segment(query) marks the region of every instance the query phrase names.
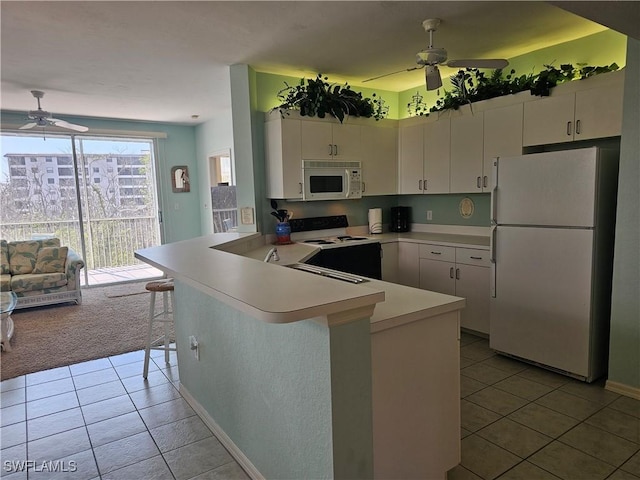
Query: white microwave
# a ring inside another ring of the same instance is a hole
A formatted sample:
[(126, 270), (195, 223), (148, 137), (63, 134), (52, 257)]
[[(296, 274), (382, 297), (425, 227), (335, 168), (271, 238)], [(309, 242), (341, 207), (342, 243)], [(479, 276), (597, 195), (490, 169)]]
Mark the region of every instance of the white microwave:
[(362, 197), (362, 182), (361, 161), (313, 160), (303, 160), (302, 168), (303, 174), (303, 200), (326, 200), (357, 199)]

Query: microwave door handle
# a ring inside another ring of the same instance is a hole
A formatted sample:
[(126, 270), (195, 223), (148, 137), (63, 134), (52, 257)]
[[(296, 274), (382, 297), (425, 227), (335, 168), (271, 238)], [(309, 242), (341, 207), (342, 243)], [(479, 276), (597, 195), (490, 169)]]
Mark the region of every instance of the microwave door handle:
[(346, 187), (346, 193), (345, 198), (349, 198), (350, 196), (350, 171), (347, 169), (345, 169)]

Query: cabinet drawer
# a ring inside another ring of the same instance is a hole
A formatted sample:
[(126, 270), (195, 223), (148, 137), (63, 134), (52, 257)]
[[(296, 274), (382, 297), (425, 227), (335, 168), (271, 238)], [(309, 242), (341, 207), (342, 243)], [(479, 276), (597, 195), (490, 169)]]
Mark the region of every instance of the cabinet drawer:
[(461, 248), (456, 248), (456, 263), (489, 267), (489, 250), (484, 250)]
[(422, 258), (445, 261), (455, 262), (455, 248), (446, 246), (426, 244), (420, 244), (419, 249), (419, 257)]

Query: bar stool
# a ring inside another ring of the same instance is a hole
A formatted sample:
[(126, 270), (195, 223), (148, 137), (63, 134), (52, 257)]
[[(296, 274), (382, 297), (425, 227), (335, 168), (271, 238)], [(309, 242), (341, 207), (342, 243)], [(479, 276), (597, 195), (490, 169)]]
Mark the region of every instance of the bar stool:
[[(169, 351), (177, 351), (177, 347), (170, 347), (169, 328), (173, 322), (174, 294), (174, 284), (172, 278), (167, 280), (153, 281), (146, 284), (145, 288), (151, 293), (149, 321), (148, 331), (144, 362), (143, 379), (147, 378), (151, 350), (163, 350), (165, 353), (165, 362), (169, 364)], [(152, 342), (152, 337), (153, 327), (155, 323), (162, 323), (164, 328), (164, 334)], [(156, 293), (161, 292), (163, 296), (163, 310), (159, 312), (155, 312)]]

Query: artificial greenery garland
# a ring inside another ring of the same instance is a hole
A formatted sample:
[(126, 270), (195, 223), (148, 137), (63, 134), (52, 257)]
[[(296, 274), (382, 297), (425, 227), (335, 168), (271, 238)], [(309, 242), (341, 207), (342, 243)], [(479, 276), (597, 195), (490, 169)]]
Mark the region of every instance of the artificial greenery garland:
[(603, 73), (615, 71), (619, 68), (615, 62), (608, 66), (587, 66), (579, 63), (577, 68), (570, 64), (562, 64), (559, 69), (549, 65), (545, 65), (545, 70), (535, 74), (516, 76), (513, 69), (504, 78), (501, 70), (493, 70), (488, 76), (476, 68), (468, 68), (451, 77), (452, 91), (444, 90), (444, 94), (437, 100), (435, 106), (428, 108), (422, 101), (422, 97), (418, 92), (407, 106), (410, 114), (421, 116), (434, 112), (450, 109), (457, 109), (461, 106), (470, 103), (529, 90), (532, 95), (543, 96), (548, 96), (551, 89), (559, 84), (574, 80), (579, 80)]
[(344, 86), (328, 83), (328, 78), (318, 74), (315, 79), (301, 79), (298, 85), (290, 86), (285, 81), (285, 88), (279, 91), (277, 96), (283, 102), (272, 110), (279, 110), (282, 116), (288, 115), (290, 110), (298, 110), (301, 116), (317, 117), (323, 118), (328, 114), (336, 118), (342, 123), (345, 117), (349, 115), (359, 117), (374, 118), (378, 120), (385, 118), (388, 113), (388, 108), (385, 104), (384, 100), (373, 93), (373, 99), (363, 97), (361, 93), (352, 90), (346, 82)]

